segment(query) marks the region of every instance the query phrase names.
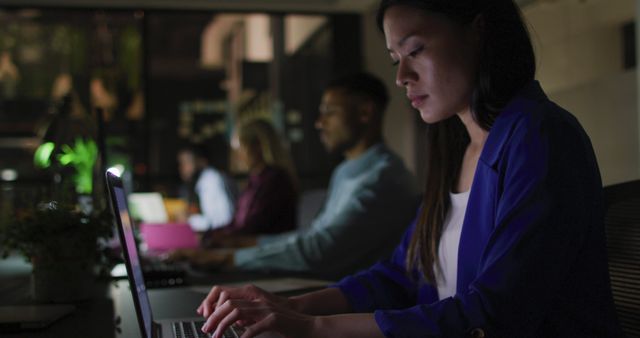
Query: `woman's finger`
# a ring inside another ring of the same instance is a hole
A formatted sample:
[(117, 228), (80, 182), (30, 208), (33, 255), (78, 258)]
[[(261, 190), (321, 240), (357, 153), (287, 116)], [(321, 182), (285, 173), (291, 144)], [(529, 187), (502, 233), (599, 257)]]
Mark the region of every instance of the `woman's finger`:
[(214, 307), (213, 311), (219, 307), (221, 307), (226, 301), (230, 299), (229, 294), (230, 293), (226, 290), (222, 290), (224, 291), (221, 291), (218, 297), (215, 308)]
[(242, 287), (230, 287), (214, 286), (205, 299), (198, 308), (197, 312), (204, 317), (208, 317), (215, 311), (216, 307), (221, 306), (226, 300), (231, 299), (258, 300), (265, 300), (277, 303), (282, 303), (283, 300), (253, 285), (246, 285)]
[[(267, 304), (261, 302), (229, 299), (216, 309), (212, 315), (206, 321), (202, 328), (202, 332), (211, 332), (212, 330), (224, 332), (226, 328), (235, 322), (246, 324), (254, 323), (273, 312), (273, 309)], [(225, 323), (229, 323), (225, 327)]]
[(214, 338), (223, 338), (223, 334), (227, 329), (230, 326), (239, 319), (240, 315), (240, 311), (238, 308), (234, 308), (219, 322), (212, 336)]
[(249, 338), (254, 337), (264, 332), (271, 331), (277, 331), (276, 328), (277, 315), (274, 313), (270, 313), (262, 319), (249, 326), (246, 326), (241, 338)]
[(213, 286), (210, 292), (205, 298), (198, 309), (198, 313), (204, 317), (208, 317), (212, 314), (213, 310), (212, 308), (212, 304), (217, 303), (218, 298), (221, 291), (223, 290), (221, 286)]
[(246, 301), (229, 299), (219, 306), (217, 306), (211, 315), (207, 319), (205, 323), (201, 329), (204, 332), (210, 332), (217, 327), (222, 320), (232, 311)]

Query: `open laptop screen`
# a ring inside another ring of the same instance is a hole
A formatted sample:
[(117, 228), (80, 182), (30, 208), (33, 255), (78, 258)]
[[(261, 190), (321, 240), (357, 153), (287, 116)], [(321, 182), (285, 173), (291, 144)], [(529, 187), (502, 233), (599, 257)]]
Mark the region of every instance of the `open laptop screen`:
[(106, 174), (112, 209), (117, 222), (120, 239), (123, 250), (129, 280), (131, 287), (135, 286), (134, 301), (139, 320), (142, 319), (141, 328), (146, 333), (146, 337), (152, 337), (152, 314), (149, 299), (146, 291), (145, 284), (134, 237), (132, 220), (129, 214), (126, 196), (121, 180), (116, 176), (110, 173)]
[(168, 223), (168, 216), (163, 201), (162, 195), (157, 192), (147, 192), (145, 193), (133, 193), (129, 194), (128, 199), (131, 214), (135, 219), (140, 220), (145, 223)]

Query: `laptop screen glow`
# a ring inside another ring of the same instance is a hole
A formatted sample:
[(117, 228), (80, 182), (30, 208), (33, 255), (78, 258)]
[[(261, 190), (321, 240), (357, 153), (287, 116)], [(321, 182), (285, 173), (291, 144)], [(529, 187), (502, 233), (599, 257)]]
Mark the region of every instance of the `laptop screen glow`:
[(156, 192), (148, 192), (146, 193), (131, 193), (128, 198), (128, 203), (129, 201), (132, 216), (136, 217), (146, 223), (168, 223), (168, 217), (161, 194)]

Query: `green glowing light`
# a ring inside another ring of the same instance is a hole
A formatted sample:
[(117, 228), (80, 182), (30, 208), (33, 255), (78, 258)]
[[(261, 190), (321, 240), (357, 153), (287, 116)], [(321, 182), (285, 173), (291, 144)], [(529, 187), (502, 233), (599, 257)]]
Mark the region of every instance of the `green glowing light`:
[(52, 142), (47, 142), (40, 145), (37, 149), (34, 155), (34, 163), (37, 167), (44, 168), (48, 168), (51, 164), (51, 156), (55, 148), (55, 144)]

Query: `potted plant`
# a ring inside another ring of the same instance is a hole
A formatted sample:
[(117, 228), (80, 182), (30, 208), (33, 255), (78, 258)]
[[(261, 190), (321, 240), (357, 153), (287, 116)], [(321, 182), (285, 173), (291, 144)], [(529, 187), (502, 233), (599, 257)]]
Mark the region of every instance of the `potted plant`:
[[(72, 144), (63, 144), (59, 146), (52, 142), (44, 142), (37, 148), (34, 157), (34, 163), (37, 167), (45, 169), (52, 168), (60, 173), (66, 167), (74, 168), (71, 177), (75, 192), (78, 196), (78, 202), (84, 212), (90, 212), (92, 207), (91, 194), (93, 191), (93, 175), (98, 153), (97, 147), (94, 140), (77, 137)], [(64, 183), (58, 189), (64, 192), (68, 189)], [(57, 160), (57, 165), (53, 160)]]
[(103, 262), (102, 249), (99, 243), (100, 238), (109, 238), (112, 234), (112, 226), (110, 214), (104, 213), (85, 214), (75, 206), (53, 202), (38, 204), (35, 208), (17, 212), (0, 223), (0, 242), (3, 258), (7, 257), (11, 252), (20, 252), (33, 265), (32, 282), (33, 297), (38, 301), (51, 302), (66, 302), (86, 299), (91, 296), (96, 275), (95, 271), (96, 263)]

